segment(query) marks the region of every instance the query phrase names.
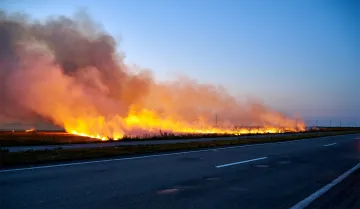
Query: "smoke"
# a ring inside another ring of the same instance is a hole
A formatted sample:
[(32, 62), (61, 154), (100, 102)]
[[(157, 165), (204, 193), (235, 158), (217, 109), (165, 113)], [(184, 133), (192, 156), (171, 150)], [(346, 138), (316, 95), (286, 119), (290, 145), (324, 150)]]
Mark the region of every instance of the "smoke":
[(0, 123), (19, 121), (34, 121), (40, 118), (47, 120), (70, 131), (78, 131), (106, 136), (121, 136), (125, 134), (145, 133), (160, 129), (181, 132), (192, 129), (208, 128), (214, 125), (215, 114), (219, 116), (217, 123), (228, 127), (238, 125), (255, 125), (263, 127), (272, 127), (293, 129), (302, 127), (304, 123), (294, 123), (294, 120), (259, 103), (245, 104), (240, 102), (223, 88), (208, 84), (200, 84), (194, 80), (187, 78), (180, 78), (173, 82), (155, 82), (151, 71), (139, 68), (130, 68), (124, 62), (124, 57), (117, 53), (117, 44), (113, 37), (107, 33), (88, 16), (82, 12), (72, 17), (66, 17), (62, 16), (49, 18), (45, 21), (34, 21), (24, 15), (12, 15), (0, 11)]

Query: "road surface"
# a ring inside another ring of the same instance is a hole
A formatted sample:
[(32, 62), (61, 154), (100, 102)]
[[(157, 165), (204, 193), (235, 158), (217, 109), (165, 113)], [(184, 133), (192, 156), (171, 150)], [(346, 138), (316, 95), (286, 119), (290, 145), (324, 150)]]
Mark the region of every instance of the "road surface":
[[(23, 146), (3, 147), (12, 152), (20, 152), (30, 150), (51, 150), (60, 148), (63, 149), (89, 148), (113, 147), (118, 146), (144, 145), (153, 144), (169, 144), (189, 142), (202, 142), (218, 140), (232, 140), (242, 138), (257, 138), (268, 137), (270, 136), (265, 134), (263, 135), (237, 136), (233, 137), (227, 137), (205, 138), (183, 139), (159, 140), (151, 140), (129, 141), (118, 141), (110, 142), (88, 143), (76, 144), (54, 145), (47, 145), (27, 146)], [(272, 137), (279, 136), (287, 136), (300, 135), (305, 133), (285, 133), (283, 134), (271, 134)]]
[[(214, 149), (122, 158), (103, 160), (50, 165), (30, 168), (20, 168), (13, 170), (0, 170), (0, 208), (8, 209), (13, 208), (76, 208), (157, 208), (273, 208), (300, 208), (307, 205), (321, 207), (333, 197), (345, 200), (351, 195), (336, 197), (336, 190), (347, 190), (346, 185), (354, 185), (348, 182), (357, 175), (360, 159), (360, 135), (346, 135), (277, 143), (231, 147)], [(343, 180), (335, 184), (331, 182), (341, 176), (346, 176)], [(355, 189), (350, 187), (350, 192)]]

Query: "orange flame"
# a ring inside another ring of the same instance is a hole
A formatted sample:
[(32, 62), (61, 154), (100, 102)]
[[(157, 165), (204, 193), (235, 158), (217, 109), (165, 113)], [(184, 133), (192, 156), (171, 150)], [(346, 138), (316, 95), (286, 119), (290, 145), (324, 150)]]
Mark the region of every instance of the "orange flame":
[(71, 131), (73, 132), (69, 132), (72, 134), (86, 137), (97, 139), (101, 139), (103, 141), (107, 140), (107, 137), (101, 136), (97, 134), (98, 135), (91, 135), (83, 133), (79, 133), (76, 131)]
[(25, 132), (34, 132), (35, 130), (35, 128), (33, 128), (25, 130)]
[[(176, 134), (229, 134), (233, 135), (254, 134), (277, 133), (305, 131), (305, 124), (301, 121), (297, 122), (291, 127), (261, 127), (257, 128), (233, 127), (215, 127), (210, 124), (190, 123), (183, 121), (178, 121), (169, 117), (160, 117), (154, 112), (143, 108), (140, 112), (130, 111), (127, 117), (123, 118), (116, 116), (111, 120), (106, 123), (102, 117), (93, 118), (89, 121), (97, 121), (97, 127), (93, 131), (85, 120), (79, 119), (76, 122), (79, 126), (72, 126), (69, 124), (65, 124), (66, 130), (70, 133), (77, 135), (100, 139), (104, 141), (109, 139), (109, 137), (115, 140), (123, 138), (126, 132), (130, 131), (140, 133), (151, 133), (158, 134), (159, 131), (170, 132)], [(122, 124), (124, 128), (117, 127), (111, 131), (106, 131), (106, 126), (111, 126), (116, 123)], [(97, 129), (101, 131), (98, 132), (94, 131)]]

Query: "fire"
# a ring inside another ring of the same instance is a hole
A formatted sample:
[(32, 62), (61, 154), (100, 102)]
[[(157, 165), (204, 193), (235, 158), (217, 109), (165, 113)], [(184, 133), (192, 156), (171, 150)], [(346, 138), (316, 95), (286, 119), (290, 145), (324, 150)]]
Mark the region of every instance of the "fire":
[[(7, 56), (0, 56), (0, 81), (1, 97), (0, 120), (9, 121), (25, 120), (29, 122), (35, 122), (40, 119), (65, 128), (67, 132), (78, 135), (101, 140), (111, 139), (116, 140), (128, 136), (135, 136), (154, 135), (163, 132), (178, 134), (192, 133), (197, 134), (208, 134), (212, 133), (237, 135), (252, 133), (278, 133), (292, 131), (303, 131), (305, 126), (303, 122), (287, 116), (266, 106), (260, 102), (250, 101), (241, 101), (233, 96), (222, 86), (200, 83), (193, 79), (185, 77), (178, 77), (172, 81), (157, 81), (151, 70), (130, 66), (125, 63), (122, 53), (118, 53), (116, 41), (111, 35), (99, 28), (97, 23), (93, 23), (90, 17), (85, 16), (65, 17), (52, 17), (45, 21), (33, 21), (22, 16), (2, 14), (0, 10), (0, 31), (2, 31), (2, 42), (6, 44), (0, 48), (0, 54)], [(218, 73), (222, 73), (220, 68)]]
[(33, 128), (25, 130), (25, 132), (34, 132), (35, 130), (35, 128)]
[(99, 134), (95, 135), (86, 134), (84, 133), (80, 133), (76, 131), (70, 131), (72, 132), (68, 132), (72, 134), (81, 136), (86, 137), (97, 139), (99, 139), (103, 141), (107, 140), (107, 137), (101, 136)]
[[(214, 127), (212, 124), (188, 123), (184, 121), (178, 121), (169, 117), (160, 117), (154, 112), (143, 108), (140, 112), (130, 111), (127, 117), (123, 118), (115, 116), (119, 124), (124, 124), (124, 129), (120, 130), (114, 131), (104, 135), (104, 133), (93, 133), (87, 126), (85, 129), (78, 131), (73, 131), (69, 126), (68, 132), (77, 135), (100, 139), (104, 141), (111, 137), (114, 141), (124, 137), (124, 133), (136, 130), (139, 133), (149, 133), (158, 134), (162, 131), (177, 134), (229, 134), (234, 135), (255, 134), (278, 133), (304, 131), (304, 125), (301, 121), (293, 127), (261, 127), (257, 128), (219, 127)], [(94, 121), (103, 121), (100, 117)], [(81, 121), (79, 118), (79, 124), (87, 124)], [(89, 133), (85, 130), (90, 130)]]

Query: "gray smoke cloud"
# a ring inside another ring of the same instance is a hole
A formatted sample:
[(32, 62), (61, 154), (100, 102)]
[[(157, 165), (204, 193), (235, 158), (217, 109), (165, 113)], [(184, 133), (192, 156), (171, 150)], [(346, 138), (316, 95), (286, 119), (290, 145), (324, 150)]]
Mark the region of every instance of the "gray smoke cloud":
[[(114, 38), (106, 32), (85, 13), (79, 13), (72, 17), (61, 16), (48, 18), (44, 21), (36, 21), (31, 19), (26, 15), (15, 15), (0, 11), (0, 106), (0, 122), (29, 121), (35, 121), (42, 118), (69, 130), (81, 130), (91, 133), (99, 133), (103, 135), (125, 134), (152, 131), (156, 129), (165, 129), (173, 130), (172, 126), (191, 127), (204, 127), (209, 124), (213, 125), (215, 113), (221, 117), (221, 124), (228, 126), (233, 126), (237, 124), (258, 125), (266, 127), (295, 128), (302, 126), (301, 122), (294, 124), (294, 120), (259, 103), (245, 104), (239, 102), (223, 88), (208, 84), (200, 84), (194, 80), (187, 78), (181, 78), (173, 82), (155, 82), (151, 71), (140, 68), (136, 69), (130, 68), (124, 63), (124, 56), (117, 53), (117, 44)], [(125, 119), (129, 116), (141, 113), (146, 116), (135, 119)], [(151, 123), (146, 118), (153, 118)], [(170, 125), (168, 121), (174, 121)]]

